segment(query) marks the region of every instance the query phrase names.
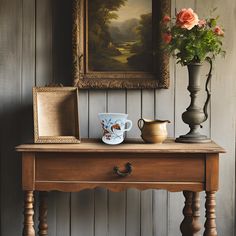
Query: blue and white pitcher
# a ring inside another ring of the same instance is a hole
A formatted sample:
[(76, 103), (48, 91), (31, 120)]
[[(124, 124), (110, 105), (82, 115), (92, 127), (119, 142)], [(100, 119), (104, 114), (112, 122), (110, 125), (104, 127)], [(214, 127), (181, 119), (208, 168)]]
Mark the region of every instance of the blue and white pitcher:
[[(132, 121), (127, 119), (128, 115), (129, 114), (117, 113), (99, 113), (98, 115), (101, 122), (102, 127), (103, 131), (102, 141), (107, 144), (114, 145), (122, 143), (124, 140), (124, 132), (126, 131), (130, 131), (132, 127)], [(128, 122), (129, 126), (127, 129), (125, 127)]]

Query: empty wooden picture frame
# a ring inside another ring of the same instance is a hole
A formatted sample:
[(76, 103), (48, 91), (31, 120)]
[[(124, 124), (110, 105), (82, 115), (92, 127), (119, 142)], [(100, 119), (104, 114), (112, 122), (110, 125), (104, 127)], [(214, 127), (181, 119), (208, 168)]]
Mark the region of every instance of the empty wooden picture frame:
[(78, 100), (78, 89), (74, 87), (33, 87), (33, 99), (34, 121), (34, 143), (80, 143), (79, 127)]

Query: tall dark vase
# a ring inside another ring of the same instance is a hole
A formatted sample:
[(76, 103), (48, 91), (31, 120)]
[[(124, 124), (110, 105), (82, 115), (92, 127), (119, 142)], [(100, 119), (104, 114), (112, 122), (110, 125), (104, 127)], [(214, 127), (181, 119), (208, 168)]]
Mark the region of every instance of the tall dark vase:
[(200, 72), (202, 64), (196, 63), (195, 63), (188, 65), (189, 82), (188, 89), (190, 93), (191, 101), (190, 105), (182, 115), (182, 120), (183, 118), (184, 123), (188, 124), (190, 128), (190, 132), (185, 135), (181, 135), (178, 139), (177, 137), (176, 142), (187, 143), (198, 143), (209, 142), (211, 141), (207, 136), (203, 135), (198, 131), (202, 127), (201, 124), (202, 123), (206, 121), (208, 117), (207, 109), (210, 99), (210, 93), (208, 89), (208, 84), (211, 78), (212, 64), (211, 60), (209, 60), (210, 64), (210, 71), (207, 78), (205, 87), (207, 94), (207, 99), (203, 108), (200, 108), (196, 103), (198, 93), (201, 89)]

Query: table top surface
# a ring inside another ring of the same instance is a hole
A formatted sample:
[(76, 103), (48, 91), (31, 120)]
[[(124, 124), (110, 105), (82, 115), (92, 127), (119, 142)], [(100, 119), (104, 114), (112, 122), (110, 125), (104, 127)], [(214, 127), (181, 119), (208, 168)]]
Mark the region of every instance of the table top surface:
[(89, 139), (82, 139), (80, 144), (23, 144), (16, 147), (16, 151), (21, 152), (66, 152), (85, 153), (100, 152), (104, 152), (111, 153), (109, 152), (124, 153), (225, 153), (225, 150), (214, 142), (206, 143), (193, 143), (189, 144), (183, 143), (177, 143), (172, 139), (168, 139), (162, 144), (149, 144), (145, 143), (140, 139), (128, 139), (123, 143), (119, 145), (110, 145), (104, 144), (101, 140)]

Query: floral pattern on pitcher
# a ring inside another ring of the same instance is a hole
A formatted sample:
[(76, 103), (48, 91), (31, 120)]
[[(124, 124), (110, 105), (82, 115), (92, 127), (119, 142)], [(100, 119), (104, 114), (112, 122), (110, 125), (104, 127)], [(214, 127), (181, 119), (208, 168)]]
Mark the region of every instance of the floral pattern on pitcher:
[[(103, 142), (107, 143), (108, 144), (118, 144), (124, 141), (124, 132), (130, 130), (132, 126), (132, 121), (128, 120), (127, 119), (128, 114), (116, 113), (100, 113), (99, 116), (101, 123), (103, 131), (103, 136), (102, 138)], [(126, 123), (130, 123), (130, 127), (127, 129), (125, 129), (125, 127)]]

